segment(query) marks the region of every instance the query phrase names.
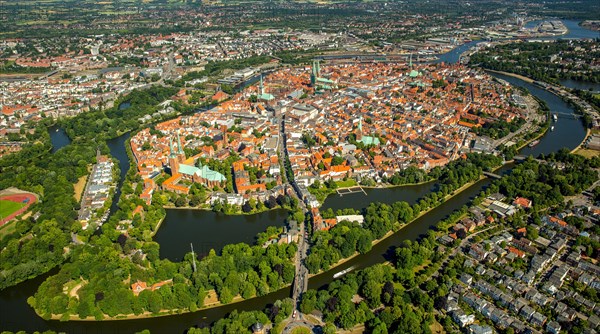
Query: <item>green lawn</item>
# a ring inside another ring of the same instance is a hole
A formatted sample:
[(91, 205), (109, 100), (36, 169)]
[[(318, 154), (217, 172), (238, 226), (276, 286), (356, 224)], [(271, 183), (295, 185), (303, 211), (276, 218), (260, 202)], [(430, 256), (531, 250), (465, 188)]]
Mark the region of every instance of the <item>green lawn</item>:
[(4, 200), (0, 200), (0, 218), (4, 218), (18, 210), (22, 207), (24, 206), (24, 204), (11, 201)]
[(309, 328), (305, 327), (297, 327), (293, 329), (292, 329), (291, 333), (294, 334), (311, 334), (312, 332)]
[(336, 181), (336, 184), (338, 188), (347, 187), (356, 186), (357, 184), (356, 180), (350, 178), (345, 181)]

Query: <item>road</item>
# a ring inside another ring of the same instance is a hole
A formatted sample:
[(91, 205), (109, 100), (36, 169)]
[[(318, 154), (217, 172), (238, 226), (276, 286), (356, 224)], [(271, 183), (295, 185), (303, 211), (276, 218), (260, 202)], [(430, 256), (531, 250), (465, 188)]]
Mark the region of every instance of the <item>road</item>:
[[(298, 243), (298, 250), (295, 259), (295, 265), (296, 267), (295, 276), (292, 288), (292, 298), (295, 306), (293, 315), (285, 330), (282, 332), (286, 333), (290, 331), (295, 327), (302, 326), (312, 328), (314, 327), (304, 320), (299, 308), (302, 294), (307, 291), (308, 285), (309, 274), (305, 264), (305, 260), (307, 256), (310, 245), (307, 232), (306, 224), (300, 224), (300, 233)], [(288, 167), (286, 162), (289, 159), (286, 144), (285, 121), (283, 115), (278, 115), (279, 128), (278, 153), (280, 158), (283, 162), (283, 168), (282, 173), (285, 175), (293, 175), (292, 171), (288, 171)], [(302, 209), (306, 216), (308, 209), (300, 197), (298, 193), (298, 204)], [(294, 181), (288, 178), (287, 182), (295, 191), (297, 190), (293, 185)]]

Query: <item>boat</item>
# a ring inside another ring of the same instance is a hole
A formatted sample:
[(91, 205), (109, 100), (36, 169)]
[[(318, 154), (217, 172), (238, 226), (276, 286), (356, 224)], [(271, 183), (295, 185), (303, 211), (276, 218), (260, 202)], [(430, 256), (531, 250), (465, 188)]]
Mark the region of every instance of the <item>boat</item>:
[(550, 130), (553, 131), (554, 131), (554, 126), (552, 126)]
[(538, 145), (540, 141), (538, 140), (536, 140), (534, 141), (529, 144), (529, 147), (533, 147), (537, 145), (537, 143)]
[(557, 114), (553, 114), (553, 119), (555, 123), (558, 119), (558, 118)]
[(58, 132), (60, 130), (57, 128), (56, 127), (55, 132)]
[(335, 273), (333, 276), (334, 279), (338, 278), (346, 274), (354, 269), (354, 266), (352, 266), (342, 271)]

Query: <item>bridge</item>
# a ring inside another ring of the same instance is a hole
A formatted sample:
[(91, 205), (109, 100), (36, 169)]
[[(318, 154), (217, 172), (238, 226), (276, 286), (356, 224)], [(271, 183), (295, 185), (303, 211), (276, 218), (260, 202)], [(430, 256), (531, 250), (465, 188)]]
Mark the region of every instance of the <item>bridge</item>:
[(500, 175), (489, 172), (483, 172), (484, 175), (492, 178), (499, 179), (502, 177)]
[(554, 112), (551, 114), (555, 114), (559, 116), (561, 117), (559, 118), (573, 118), (578, 119), (582, 117), (583, 117), (583, 115), (572, 113), (558, 112)]

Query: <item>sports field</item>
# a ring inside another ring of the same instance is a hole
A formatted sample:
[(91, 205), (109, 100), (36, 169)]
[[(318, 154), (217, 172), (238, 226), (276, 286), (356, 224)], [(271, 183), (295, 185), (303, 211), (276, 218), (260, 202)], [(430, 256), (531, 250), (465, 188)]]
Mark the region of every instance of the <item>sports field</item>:
[[(30, 205), (36, 202), (37, 198), (35, 194), (21, 191), (17, 189), (17, 192), (11, 189), (12, 194), (5, 195), (0, 197), (0, 226), (11, 220), (17, 216), (26, 212)], [(8, 192), (5, 189), (4, 193)]]
[(20, 203), (12, 201), (6, 200), (0, 200), (0, 219), (7, 217), (23, 207), (26, 203)]

